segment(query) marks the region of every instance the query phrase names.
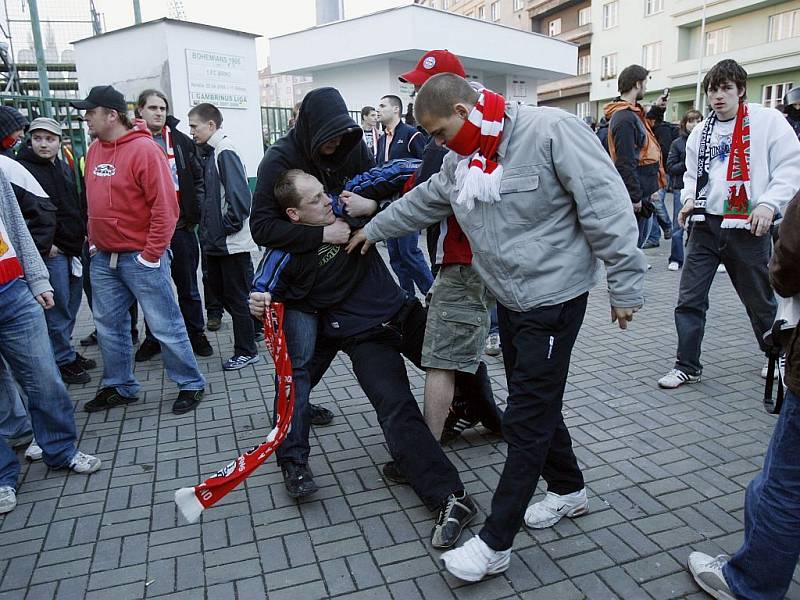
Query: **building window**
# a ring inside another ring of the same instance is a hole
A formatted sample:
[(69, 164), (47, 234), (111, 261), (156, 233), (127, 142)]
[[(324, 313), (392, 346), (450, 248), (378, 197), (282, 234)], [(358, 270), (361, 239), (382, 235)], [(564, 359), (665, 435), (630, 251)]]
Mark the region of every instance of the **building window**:
[(662, 50), (662, 42), (658, 42), (647, 44), (642, 47), (642, 64), (647, 70), (651, 71), (656, 70), (661, 68)]
[(611, 79), (617, 77), (617, 53), (606, 55), (601, 57), (601, 79)]
[(663, 6), (664, 0), (645, 0), (645, 16), (650, 16), (659, 13), (663, 11)]
[(521, 10), (524, 6), (524, 0), (514, 0), (513, 6), (513, 10), (516, 11)]
[(580, 75), (588, 74), (590, 71), (590, 56), (588, 53), (587, 55), (579, 56), (578, 59), (577, 74)]
[(562, 21), (560, 17), (549, 22), (548, 29), (548, 35), (552, 37), (561, 34), (561, 29)]
[(769, 41), (771, 42), (791, 38), (800, 35), (800, 8), (794, 10), (781, 13), (769, 17)]
[(771, 108), (776, 108), (778, 104), (782, 104), (784, 94), (794, 87), (791, 82), (783, 82), (785, 83), (780, 83), (764, 86), (762, 96), (762, 105)]
[(618, 0), (614, 1), (603, 5), (603, 29), (609, 29), (618, 26)]
[(730, 27), (720, 29), (707, 32), (705, 42), (705, 55), (708, 56), (720, 54), (729, 51)]
[(486, 6), (482, 5), (477, 8), (477, 18), (481, 20), (485, 20), (485, 7)]
[(490, 13), (491, 21), (499, 21), (499, 2), (497, 1), (491, 3), (490, 8)]
[(589, 24), (591, 20), (591, 7), (586, 7), (578, 10), (578, 26), (583, 26)]
[(576, 105), (576, 113), (577, 117), (583, 119), (590, 116), (591, 110), (590, 106), (590, 102), (587, 101), (583, 102), (578, 102)]
[(525, 80), (513, 80), (512, 84), (512, 91), (513, 97), (518, 98), (527, 98), (527, 88)]

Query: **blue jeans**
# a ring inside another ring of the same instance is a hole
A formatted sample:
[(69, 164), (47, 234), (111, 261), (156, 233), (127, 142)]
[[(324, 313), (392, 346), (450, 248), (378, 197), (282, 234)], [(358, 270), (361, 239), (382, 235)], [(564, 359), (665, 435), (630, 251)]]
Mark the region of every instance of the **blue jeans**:
[(673, 208), (672, 223), (671, 254), (670, 252), (669, 262), (675, 262), (682, 266), (684, 261), (683, 230), (678, 223), (678, 215), (682, 206), (680, 190), (672, 192), (672, 206)]
[(490, 322), (489, 335), (499, 334), (499, 327), (497, 309), (497, 305), (495, 302), (490, 309)]
[(649, 233), (646, 241), (655, 245), (660, 244), (661, 233), (661, 229), (667, 229), (673, 225), (664, 203), (666, 188), (659, 189), (659, 199), (653, 203), (655, 211), (651, 218)]
[(161, 344), (162, 356), (168, 377), (177, 384), (180, 390), (199, 390), (205, 388), (205, 381), (199, 370), (172, 288), (170, 273), (170, 252), (163, 253), (159, 267), (151, 268), (141, 264), (135, 258), (139, 252), (119, 252), (116, 267), (111, 266), (112, 253), (100, 251), (91, 259), (91, 275), (93, 286), (93, 308), (98, 341), (104, 365), (102, 388), (114, 387), (123, 396), (135, 397), (141, 387), (133, 374), (133, 351), (131, 341), (129, 308), (134, 301), (138, 301), (153, 335)]
[(652, 218), (642, 218), (637, 215), (638, 238), (637, 243), (637, 248), (642, 248), (647, 241), (650, 233)]
[(746, 490), (744, 544), (723, 568), (725, 578), (736, 597), (763, 600), (783, 599), (789, 587), (800, 553), (800, 399), (792, 391), (788, 391), (767, 451), (763, 469), (751, 482)]
[[(317, 336), (317, 315), (290, 309), (285, 310), (284, 329), (288, 351), (291, 360), (295, 387), (295, 404), (290, 432), (276, 451), (276, 455), (278, 463), (291, 462), (307, 464), (310, 451), (309, 439), (311, 414), (309, 408), (309, 397), (311, 389), (310, 367), (314, 354)], [(277, 393), (276, 396), (276, 406), (273, 414), (277, 415)]]
[(50, 275), (50, 281), (53, 291), (55, 306), (45, 312), (49, 335), (57, 365), (62, 366), (74, 362), (76, 358), (75, 350), (71, 343), (71, 338), (80, 306), (82, 294), (82, 277), (76, 277), (72, 275), (71, 264), (71, 258), (62, 254), (44, 259)]
[(433, 284), (433, 276), (421, 250), (418, 246), (419, 233), (415, 233), (399, 238), (387, 240), (387, 246), (390, 259), (390, 264), (399, 281), (401, 286), (411, 298), (416, 295), (414, 287), (415, 283), (423, 295), (427, 294)]
[(19, 437), (33, 431), (26, 409), (10, 371), (4, 361), (0, 357), (0, 437), (7, 438)]
[[(28, 399), (28, 408), (35, 436), (43, 451), (43, 458), (46, 465), (53, 468), (65, 467), (76, 451), (76, 430), (72, 402), (62, 381), (47, 334), (47, 326), (41, 306), (36, 302), (24, 280), (19, 279), (0, 294), (0, 354), (23, 389)], [(15, 454), (5, 441), (0, 441), (0, 486), (10, 486), (16, 488), (20, 467)]]

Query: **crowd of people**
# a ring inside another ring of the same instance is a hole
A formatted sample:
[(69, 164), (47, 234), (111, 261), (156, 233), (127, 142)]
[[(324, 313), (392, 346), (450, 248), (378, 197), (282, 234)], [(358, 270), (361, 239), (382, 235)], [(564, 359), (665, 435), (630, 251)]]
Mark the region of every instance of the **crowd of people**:
[[(457, 56), (433, 49), (399, 79), (415, 89), (413, 113), (392, 93), (361, 109), (361, 125), (355, 123), (335, 88), (311, 90), (296, 110), (291, 129), (264, 153), (252, 195), (245, 168), (215, 106), (198, 103), (187, 114), (190, 137), (180, 131), (165, 94), (152, 88), (141, 92), (132, 121), (123, 95), (111, 86), (98, 86), (73, 106), (82, 111), (92, 142), (78, 167), (62, 159), (62, 125), (50, 117), (28, 120), (12, 107), (0, 107), (0, 432), (0, 514), (15, 509), (19, 464), (14, 449), (25, 448), (25, 458), (87, 474), (100, 469), (100, 460), (77, 450), (74, 409), (65, 384), (85, 385), (98, 365), (75, 350), (71, 338), (85, 289), (96, 330), (80, 344), (99, 344), (103, 370), (98, 393), (82, 407), (91, 413), (138, 402), (134, 364), (162, 356), (166, 373), (179, 389), (171, 411), (186, 414), (201, 403), (207, 383), (196, 359), (215, 352), (204, 331), (220, 329), (223, 310), (230, 314), (235, 348), (221, 369), (235, 371), (260, 362), (261, 320), (273, 300), (285, 305), (284, 331), (293, 369), (295, 405), (291, 430), (276, 452), (287, 492), (296, 499), (318, 492), (311, 464), (310, 426), (331, 423), (332, 411), (310, 403), (310, 395), (339, 351), (349, 355), (355, 375), (377, 415), (392, 460), (381, 467), (386, 480), (409, 485), (434, 515), (431, 539), (449, 573), (469, 582), (508, 570), (513, 542), (522, 524), (539, 529), (588, 513), (590, 500), (561, 410), (570, 361), (591, 292), (605, 275), (612, 319), (624, 331), (645, 303), (646, 249), (669, 239), (668, 271), (681, 271), (675, 318), (678, 341), (675, 365), (656, 383), (665, 390), (701, 381), (700, 357), (710, 286), (723, 266), (745, 308), (761, 352), (773, 350), (762, 335), (773, 328), (778, 300), (800, 294), (800, 207), (800, 90), (786, 94), (786, 114), (746, 102), (747, 74), (734, 60), (722, 60), (703, 79), (709, 115), (690, 109), (676, 125), (665, 121), (669, 89), (645, 109), (649, 71), (635, 64), (618, 76), (619, 97), (606, 105), (597, 132), (565, 111), (508, 103), (502, 95), (468, 79)], [(691, 554), (687, 563), (699, 586), (716, 598), (780, 598), (788, 587), (800, 552), (798, 359), (795, 340), (785, 350), (787, 396), (762, 472), (747, 489), (745, 545), (732, 557)], [(460, 535), (480, 510), (442, 446), (479, 422), (508, 445), (505, 463), (480, 532), (457, 548)], [(482, 354), (503, 355), (508, 391), (506, 410), (498, 410)], [(422, 411), (411, 391), (405, 358), (426, 372)], [(138, 310), (145, 319), (145, 338), (136, 349)], [(386, 241), (393, 277), (374, 245)], [(531, 504), (540, 477), (547, 483), (546, 496)], [(418, 245), (421, 230), (427, 230), (428, 263)], [(767, 551), (777, 536), (782, 541), (779, 557)], [(251, 256), (260, 246), (264, 255), (255, 270)]]

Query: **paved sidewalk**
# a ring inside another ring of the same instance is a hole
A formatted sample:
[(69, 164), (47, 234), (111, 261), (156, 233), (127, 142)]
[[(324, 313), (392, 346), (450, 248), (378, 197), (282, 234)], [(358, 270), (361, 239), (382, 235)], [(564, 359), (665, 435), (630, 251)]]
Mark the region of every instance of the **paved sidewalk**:
[[(227, 317), (220, 332), (209, 334), (216, 355), (200, 362), (209, 382), (206, 399), (195, 412), (177, 417), (169, 411), (176, 392), (157, 359), (135, 368), (143, 386), (139, 404), (89, 416), (81, 407), (95, 394), (101, 371), (92, 371), (93, 383), (69, 388), (75, 403), (82, 450), (102, 457), (104, 469), (90, 477), (47, 470), (41, 462), (23, 467), (17, 510), (0, 519), (0, 600), (68, 599), (121, 600), (144, 598), (270, 600), (309, 600), (318, 598), (415, 600), (524, 598), (528, 600), (704, 598), (683, 567), (691, 547), (713, 554), (734, 551), (742, 540), (743, 488), (759, 468), (775, 419), (762, 410), (761, 359), (744, 311), (725, 275), (718, 275), (712, 291), (703, 382), (666, 393), (654, 383), (672, 364), (676, 342), (672, 316), (679, 274), (667, 271), (664, 243), (661, 252), (648, 254), (654, 267), (647, 275), (647, 305), (626, 333), (611, 325), (607, 297), (602, 285), (591, 294), (587, 316), (573, 358), (564, 411), (590, 490), (590, 514), (547, 530), (519, 532), (509, 572), (476, 585), (464, 585), (443, 572), (428, 541), (433, 518), (407, 486), (385, 484), (379, 467), (389, 459), (377, 421), (343, 356), (337, 359), (312, 398), (335, 412), (334, 425), (313, 431), (312, 466), (322, 490), (311, 500), (298, 503), (287, 496), (273, 458), (220, 504), (206, 511), (199, 524), (184, 524), (177, 516), (172, 494), (179, 487), (193, 485), (262, 439), (267, 431), (273, 391), (271, 362), (224, 374), (220, 362), (232, 353), (232, 330)], [(447, 451), (483, 511), (462, 540), (480, 529), (504, 460), (504, 444), (480, 428), (470, 431)], [(498, 401), (506, 399), (505, 379), (501, 360), (487, 357)], [(417, 398), (422, 399), (423, 376), (411, 366), (409, 372)], [(75, 339), (92, 330), (85, 305)], [(797, 574), (788, 598), (800, 598)], [(100, 358), (96, 346), (85, 355)]]

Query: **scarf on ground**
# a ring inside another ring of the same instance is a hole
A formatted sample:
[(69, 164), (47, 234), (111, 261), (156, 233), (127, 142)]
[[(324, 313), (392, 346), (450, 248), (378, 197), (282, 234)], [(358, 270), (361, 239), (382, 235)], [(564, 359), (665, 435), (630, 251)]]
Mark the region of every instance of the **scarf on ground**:
[(456, 171), (456, 182), (459, 193), (455, 203), (465, 206), (468, 211), (474, 207), (475, 200), (490, 203), (500, 202), (500, 182), (503, 170), (502, 165), (496, 162), (497, 150), (501, 141), (504, 121), (505, 101), (504, 96), (483, 88), (476, 104), (464, 124), (459, 131), (446, 146), (465, 158), (459, 162)]
[(264, 318), (264, 328), (266, 345), (275, 365), (278, 395), (276, 423), (264, 442), (257, 446), (251, 448), (242, 455), (222, 468), (214, 475), (197, 486), (178, 489), (175, 493), (175, 501), (180, 513), (190, 522), (196, 522), (204, 509), (213, 505), (239, 485), (267, 459), (284, 440), (290, 429), (295, 399), (295, 389), (292, 377), (292, 367), (287, 348), (283, 329), (284, 307), (281, 303), (271, 303)]
[[(750, 130), (748, 104), (740, 101), (732, 136), (730, 152), (728, 157), (726, 179), (727, 195), (724, 205), (722, 228), (749, 228), (748, 220), (750, 215)], [(713, 128), (717, 121), (716, 113), (712, 113), (704, 123), (698, 151), (698, 165), (695, 203), (692, 217), (692, 221), (704, 221), (706, 212), (710, 161), (710, 147)]]

